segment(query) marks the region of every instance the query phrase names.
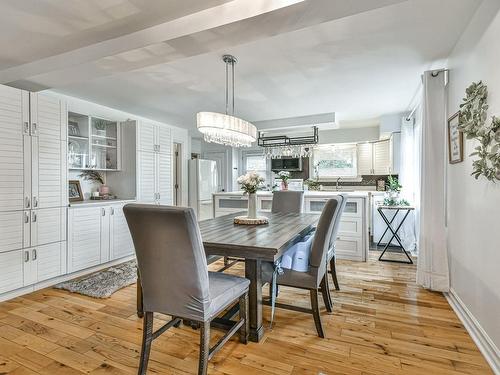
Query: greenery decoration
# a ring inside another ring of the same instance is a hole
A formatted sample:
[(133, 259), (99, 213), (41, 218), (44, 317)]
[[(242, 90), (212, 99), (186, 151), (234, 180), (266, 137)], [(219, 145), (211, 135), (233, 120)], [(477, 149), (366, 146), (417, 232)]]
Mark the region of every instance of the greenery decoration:
[(479, 143), (474, 152), (469, 155), (477, 158), (472, 162), (473, 169), (472, 175), (477, 179), (482, 175), (491, 181), (500, 180), (500, 118), (493, 116), (491, 122), (487, 124), (487, 114), (488, 106), (487, 102), (488, 94), (487, 87), (481, 80), (477, 83), (473, 82), (466, 90), (466, 96), (460, 106), (459, 128), (465, 135), (467, 139), (476, 139)]
[(79, 177), (85, 179), (83, 180), (89, 181), (103, 185), (104, 185), (104, 181), (103, 177), (98, 171), (90, 170), (83, 170), (79, 176)]
[(404, 199), (399, 199), (399, 195), (402, 188), (402, 186), (399, 182), (399, 180), (391, 175), (388, 175), (388, 183), (386, 193), (384, 199), (384, 206), (409, 206), (409, 202)]

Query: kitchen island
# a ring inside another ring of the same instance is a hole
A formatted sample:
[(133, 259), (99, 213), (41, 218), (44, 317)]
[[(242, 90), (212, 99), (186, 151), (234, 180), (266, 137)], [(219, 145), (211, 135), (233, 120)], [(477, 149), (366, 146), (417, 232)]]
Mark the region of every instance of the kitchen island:
[[(370, 192), (364, 191), (345, 192), (339, 191), (306, 191), (304, 194), (304, 206), (303, 211), (306, 213), (321, 213), (325, 202), (330, 198), (340, 194), (347, 196), (347, 201), (346, 206), (341, 218), (340, 226), (336, 242), (336, 251), (337, 259), (345, 259), (357, 261), (366, 261), (369, 245), (369, 212)], [(248, 199), (246, 195), (241, 191), (223, 192), (213, 194), (214, 217), (220, 216), (243, 211), (247, 209)], [(257, 194), (257, 210), (263, 212), (270, 212), (272, 204), (272, 192), (266, 191), (259, 191)]]

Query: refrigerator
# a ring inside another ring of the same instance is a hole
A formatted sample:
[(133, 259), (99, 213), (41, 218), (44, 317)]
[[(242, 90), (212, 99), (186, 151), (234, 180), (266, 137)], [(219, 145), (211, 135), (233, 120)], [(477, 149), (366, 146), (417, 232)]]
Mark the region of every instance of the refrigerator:
[(214, 216), (213, 198), (211, 194), (218, 192), (218, 174), (216, 161), (201, 159), (194, 159), (189, 161), (189, 204), (195, 211), (199, 221), (215, 217)]

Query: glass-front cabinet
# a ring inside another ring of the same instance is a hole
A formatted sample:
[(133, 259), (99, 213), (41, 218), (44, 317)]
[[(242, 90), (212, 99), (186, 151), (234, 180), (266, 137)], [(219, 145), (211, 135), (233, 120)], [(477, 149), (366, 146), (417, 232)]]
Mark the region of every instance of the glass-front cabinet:
[(120, 125), (119, 122), (81, 114), (70, 112), (68, 114), (68, 161), (69, 169), (86, 169), (107, 170), (111, 171), (120, 169), (119, 151), (120, 143), (119, 137), (120, 133), (119, 129)]

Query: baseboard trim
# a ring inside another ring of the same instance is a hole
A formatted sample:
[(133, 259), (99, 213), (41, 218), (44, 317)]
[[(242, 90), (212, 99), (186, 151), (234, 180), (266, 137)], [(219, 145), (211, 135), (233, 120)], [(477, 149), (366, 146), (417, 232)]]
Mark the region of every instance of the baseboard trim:
[(459, 318), (492, 369), (495, 375), (500, 375), (500, 351), (467, 307), (454, 290), (451, 287), (450, 292), (444, 294), (448, 302)]

